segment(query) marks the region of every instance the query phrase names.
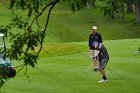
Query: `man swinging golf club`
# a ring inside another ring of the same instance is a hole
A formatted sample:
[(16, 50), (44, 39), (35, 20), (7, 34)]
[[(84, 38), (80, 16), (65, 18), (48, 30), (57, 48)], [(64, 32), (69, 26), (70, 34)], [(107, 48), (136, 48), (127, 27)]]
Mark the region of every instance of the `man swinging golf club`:
[(96, 41), (91, 45), (97, 50), (94, 58), (95, 61), (99, 59), (100, 64), (99, 65), (99, 70), (101, 74), (103, 79), (97, 82), (103, 83), (101, 82), (107, 82), (107, 78), (105, 72), (105, 68), (109, 60), (109, 55), (107, 50), (103, 44), (101, 43), (99, 43)]

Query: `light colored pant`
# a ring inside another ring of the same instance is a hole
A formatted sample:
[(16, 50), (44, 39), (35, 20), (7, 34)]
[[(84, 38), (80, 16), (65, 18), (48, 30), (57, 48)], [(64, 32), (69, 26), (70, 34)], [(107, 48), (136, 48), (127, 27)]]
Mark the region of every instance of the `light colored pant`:
[(99, 61), (98, 60), (94, 61), (94, 57), (95, 57), (96, 50), (90, 50), (90, 58), (92, 59), (93, 65), (94, 70), (95, 69), (99, 69)]

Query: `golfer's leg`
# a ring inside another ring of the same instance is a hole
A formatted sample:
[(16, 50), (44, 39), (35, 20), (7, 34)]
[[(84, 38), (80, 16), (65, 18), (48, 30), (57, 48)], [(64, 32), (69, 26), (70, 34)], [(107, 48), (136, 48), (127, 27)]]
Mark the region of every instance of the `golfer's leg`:
[(100, 69), (100, 72), (102, 76), (105, 76), (105, 69)]
[(105, 74), (105, 69), (100, 69), (100, 73), (101, 73), (103, 79), (106, 80), (107, 80), (107, 78)]
[(103, 58), (101, 61), (100, 67), (100, 71), (103, 78), (104, 80), (108, 79), (106, 77), (105, 71), (105, 68), (108, 62), (108, 58)]
[(98, 71), (99, 67), (99, 61), (97, 60), (95, 61), (94, 59), (95, 55), (95, 51), (97, 50), (90, 50), (90, 56), (92, 60), (93, 71), (96, 70), (94, 71)]

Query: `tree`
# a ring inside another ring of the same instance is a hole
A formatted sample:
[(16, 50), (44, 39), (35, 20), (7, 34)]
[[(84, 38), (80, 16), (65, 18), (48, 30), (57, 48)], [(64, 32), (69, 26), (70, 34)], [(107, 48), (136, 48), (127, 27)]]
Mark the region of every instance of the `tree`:
[(96, 6), (95, 2), (97, 1), (95, 0), (88, 0), (87, 2), (87, 6), (88, 8), (95, 7)]
[[(51, 12), (54, 7), (58, 2), (59, 0), (1, 0), (4, 5), (6, 5), (6, 6), (13, 15), (13, 17), (10, 24), (5, 25), (1, 25), (0, 28), (0, 33), (4, 33), (6, 35), (4, 36), (9, 36), (11, 44), (11, 48), (9, 49), (7, 49), (7, 56), (11, 58), (9, 59), (13, 59), (18, 61), (22, 61), (23, 64), (17, 67), (20, 67), (20, 71), (24, 68), (26, 68), (25, 73), (26, 77), (27, 76), (26, 74), (28, 67), (28, 66), (35, 67), (35, 64), (37, 64), (37, 60), (42, 49), (43, 43), (46, 36), (46, 32), (48, 25)], [(69, 5), (71, 5), (73, 12), (80, 9), (82, 7), (86, 6), (86, 2), (90, 0), (61, 0), (62, 1), (69, 2)], [(48, 14), (46, 14), (46, 22), (44, 28), (41, 27), (41, 25), (38, 20), (39, 20), (40, 16), (48, 9)], [(2, 78), (1, 76), (0, 81), (0, 87), (9, 79), (7, 78)], [(24, 13), (28, 12), (22, 16), (22, 15), (17, 13), (14, 11), (13, 10), (27, 11)], [(15, 32), (14, 32), (11, 30), (15, 28), (17, 29), (21, 29)], [(33, 25), (36, 25), (36, 29), (33, 29)], [(22, 33), (20, 32), (22, 29)], [(9, 4), (11, 5), (8, 5)]]
[[(40, 53), (43, 45), (44, 39), (46, 36), (46, 31), (48, 26), (49, 20), (50, 15), (52, 10), (59, 0), (10, 0), (10, 1), (10, 5), (9, 6), (7, 5), (9, 2), (8, 2), (4, 0), (0, 0), (2, 1), (4, 5), (6, 5), (13, 15), (14, 16), (9, 24), (0, 26), (0, 33), (4, 33), (9, 39), (10, 37), (11, 47), (10, 49), (7, 49), (7, 56), (15, 60), (24, 62), (23, 63), (23, 64), (17, 67), (20, 67), (20, 71), (25, 67), (26, 67), (25, 76), (26, 74), (29, 65), (30, 66), (35, 67), (35, 64), (37, 64), (37, 60)], [(45, 11), (48, 7), (48, 14), (46, 14), (46, 22), (44, 28), (41, 28), (39, 21), (38, 21), (40, 17)], [(22, 11), (27, 11), (26, 17), (21, 15), (22, 14), (17, 14), (12, 10), (14, 9)], [(3, 78), (4, 77), (0, 77), (0, 87), (4, 85), (4, 84), (8, 79), (7, 77)], [(21, 29), (14, 32), (12, 31), (13, 28)], [(36, 30), (33, 29), (33, 25), (36, 25)], [(21, 30), (23, 31), (21, 34)]]
[(127, 1), (127, 4), (132, 4), (131, 7), (131, 9), (134, 2), (135, 6), (135, 10), (136, 18), (136, 22), (140, 22), (140, 0), (101, 0), (105, 2), (105, 6), (101, 9), (104, 11), (104, 15), (108, 15), (112, 17), (113, 18), (117, 15), (115, 14), (119, 14), (120, 12), (121, 16), (122, 21), (124, 18), (124, 5)]
[(73, 12), (74, 12), (81, 9), (82, 7), (86, 7), (87, 3), (89, 0), (60, 0), (63, 2), (68, 2)]
[(105, 5), (101, 8), (104, 12), (105, 17), (107, 15), (111, 17), (113, 20), (114, 18), (118, 13), (119, 15), (120, 10), (120, 6), (121, 6), (118, 0), (101, 0), (103, 1)]
[(133, 6), (134, 2), (127, 0), (126, 5), (127, 3), (127, 13), (133, 13), (134, 11)]
[(140, 22), (140, 0), (135, 0), (135, 8), (136, 18), (136, 22)]

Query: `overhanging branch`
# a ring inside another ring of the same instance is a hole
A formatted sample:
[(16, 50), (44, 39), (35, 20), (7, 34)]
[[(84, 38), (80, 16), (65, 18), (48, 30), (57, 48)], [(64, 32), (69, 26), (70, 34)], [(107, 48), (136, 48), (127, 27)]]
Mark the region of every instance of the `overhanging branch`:
[(53, 2), (51, 7), (50, 8), (48, 13), (46, 22), (45, 27), (43, 31), (43, 36), (42, 36), (40, 44), (41, 44), (41, 45), (37, 54), (36, 56), (37, 58), (40, 53), (43, 45), (43, 41), (45, 36), (46, 30), (48, 26), (49, 21), (51, 12), (53, 8), (59, 0), (54, 0), (54, 2)]
[[(31, 27), (32, 26), (35, 20), (38, 20), (39, 16), (41, 16), (43, 12), (45, 11), (47, 7), (51, 6), (52, 5), (56, 2), (57, 4), (58, 0), (54, 0), (54, 2), (51, 2), (48, 4), (42, 10), (37, 16), (36, 15), (31, 24)], [(57, 2), (56, 1), (57, 1)]]

